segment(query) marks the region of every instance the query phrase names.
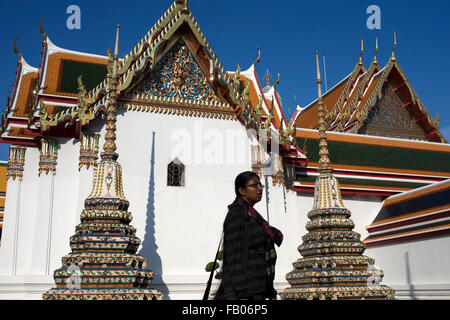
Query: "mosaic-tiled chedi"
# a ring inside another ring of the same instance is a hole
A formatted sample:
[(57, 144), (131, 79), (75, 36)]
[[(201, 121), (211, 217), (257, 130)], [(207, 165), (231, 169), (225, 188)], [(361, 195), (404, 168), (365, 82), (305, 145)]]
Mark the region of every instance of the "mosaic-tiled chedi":
[(101, 155), (101, 159), (95, 169), (94, 184), (91, 194), (85, 201), (85, 208), (81, 214), (81, 222), (76, 228), (76, 233), (69, 239), (72, 252), (62, 258), (62, 267), (54, 272), (56, 287), (43, 294), (43, 300), (87, 300), (108, 299), (121, 300), (152, 299), (161, 299), (163, 294), (150, 288), (150, 284), (153, 278), (153, 272), (145, 268), (148, 260), (136, 253), (141, 241), (135, 235), (136, 229), (130, 225), (133, 216), (128, 211), (129, 203), (124, 196), (122, 178), (122, 170), (117, 158), (115, 139), (117, 105), (116, 101), (117, 75), (117, 35), (116, 44), (116, 50), (114, 60), (110, 55), (110, 64), (114, 63), (113, 74), (108, 73), (109, 87), (109, 103), (106, 112), (106, 130), (104, 151)]
[(287, 274), (286, 278), (291, 286), (280, 292), (281, 299), (319, 299), (323, 300), (328, 299), (336, 300), (341, 299), (393, 299), (395, 290), (380, 284), (384, 272), (374, 267), (374, 259), (364, 256), (365, 246), (360, 239), (360, 235), (353, 231), (354, 223), (350, 218), (351, 214), (345, 207), (342, 200), (338, 180), (333, 176), (330, 164), (324, 118), (324, 109), (321, 97), (320, 80), (320, 73), (317, 52), (316, 54), (319, 94), (319, 156), (319, 176), (315, 183), (314, 203), (313, 208), (308, 214), (309, 221), (306, 226), (308, 233), (302, 237), (304, 243), (297, 248), (303, 257), (293, 263), (294, 270)]

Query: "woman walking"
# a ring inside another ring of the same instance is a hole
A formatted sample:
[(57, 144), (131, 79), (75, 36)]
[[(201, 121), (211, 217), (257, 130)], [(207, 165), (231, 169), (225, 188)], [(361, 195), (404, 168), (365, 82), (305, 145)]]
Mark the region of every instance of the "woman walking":
[(247, 171), (238, 175), (235, 180), (235, 187), (236, 199), (228, 208), (228, 213), (224, 223), (223, 261), (222, 272), (222, 281), (216, 295), (217, 300), (228, 300), (247, 299), (252, 300), (275, 299), (277, 294), (273, 286), (275, 272), (276, 254), (274, 244), (280, 246), (283, 239), (282, 233), (275, 228), (270, 226), (254, 208), (255, 204), (261, 200), (263, 188), (258, 175), (253, 172)]

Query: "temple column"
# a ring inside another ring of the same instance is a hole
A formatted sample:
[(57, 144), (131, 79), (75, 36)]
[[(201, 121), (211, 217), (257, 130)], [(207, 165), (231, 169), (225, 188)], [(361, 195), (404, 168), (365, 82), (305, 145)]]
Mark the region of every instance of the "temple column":
[(20, 220), (20, 214), (21, 188), (23, 176), (23, 170), (25, 158), (25, 148), (18, 146), (10, 146), (10, 152), (8, 164), (7, 179), (7, 196), (5, 202), (5, 210), (2, 235), (2, 239), (0, 249), (0, 274), (15, 275), (17, 271), (17, 263)]
[(32, 269), (31, 274), (50, 275), (52, 271), (50, 267), (51, 239), (53, 220), (54, 190), (57, 159), (57, 150), (58, 146), (56, 141), (43, 139), (41, 142), (41, 147), (39, 167), (39, 185), (37, 205), (37, 210), (33, 248)]

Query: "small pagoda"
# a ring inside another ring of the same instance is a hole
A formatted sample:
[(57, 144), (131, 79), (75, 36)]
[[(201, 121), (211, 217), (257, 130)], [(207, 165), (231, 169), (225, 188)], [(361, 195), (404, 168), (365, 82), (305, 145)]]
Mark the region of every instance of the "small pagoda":
[[(69, 239), (72, 252), (62, 258), (62, 267), (54, 272), (56, 287), (43, 294), (43, 300), (149, 300), (162, 299), (163, 294), (150, 288), (154, 273), (146, 269), (147, 259), (136, 253), (141, 241), (135, 234), (137, 230), (130, 225), (133, 216), (128, 211), (129, 203), (124, 196), (122, 178), (122, 170), (117, 158), (115, 139), (117, 106), (117, 73), (119, 26), (117, 27), (115, 54), (113, 59), (109, 51), (108, 79), (109, 83), (108, 95), (109, 101), (106, 111), (106, 131), (104, 149), (101, 158), (95, 169), (93, 189), (90, 195), (85, 201), (85, 207), (81, 214), (81, 222), (76, 228), (76, 233)], [(81, 96), (79, 106), (85, 102)]]
[(390, 299), (394, 299), (394, 290), (380, 283), (384, 274), (374, 266), (374, 259), (363, 255), (365, 248), (359, 234), (353, 231), (354, 223), (350, 218), (351, 213), (343, 204), (338, 180), (333, 176), (329, 158), (324, 109), (321, 92), (321, 83), (318, 56), (316, 51), (318, 95), (319, 137), (319, 176), (315, 183), (313, 208), (308, 214), (309, 221), (306, 226), (308, 233), (302, 237), (303, 243), (297, 249), (303, 257), (293, 263), (294, 269), (285, 276), (290, 286), (279, 293), (281, 298), (285, 300), (311, 300)]

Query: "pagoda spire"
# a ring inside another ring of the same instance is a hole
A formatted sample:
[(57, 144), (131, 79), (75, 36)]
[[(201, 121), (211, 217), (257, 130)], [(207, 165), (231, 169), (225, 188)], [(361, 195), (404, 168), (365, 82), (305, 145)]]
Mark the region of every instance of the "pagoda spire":
[(146, 269), (147, 259), (136, 253), (141, 241), (136, 235), (136, 229), (130, 225), (133, 216), (128, 212), (129, 204), (124, 195), (121, 165), (117, 162), (118, 156), (116, 149), (117, 80), (119, 25), (117, 27), (114, 57), (112, 58), (109, 48), (108, 82), (106, 118), (106, 129), (104, 151), (101, 155), (101, 159), (95, 168), (93, 188), (91, 193), (84, 202), (85, 207), (81, 214), (81, 222), (76, 228), (76, 233), (70, 239), (71, 253), (62, 258), (62, 267), (54, 272), (56, 287), (43, 294), (43, 300), (130, 300), (161, 299), (163, 294), (155, 290), (150, 289), (150, 284), (154, 276), (150, 270)]
[(117, 25), (115, 48), (113, 60), (113, 68), (112, 74), (108, 74), (108, 78), (109, 84), (108, 89), (109, 102), (106, 111), (106, 130), (104, 147), (104, 151), (101, 155), (102, 160), (117, 160), (119, 155), (116, 152), (116, 135), (117, 105), (117, 71), (118, 55), (119, 37), (120, 25)]
[(326, 131), (325, 116), (323, 103), (322, 99), (321, 84), (321, 79), (319, 61), (318, 53), (316, 50), (316, 63), (317, 75), (318, 97), (318, 116), (319, 120), (318, 124), (319, 124), (318, 128), (319, 132), (319, 172), (321, 175), (331, 173), (332, 169), (330, 165), (327, 137)]
[(327, 135), (324, 120), (324, 109), (322, 100), (320, 72), (318, 60), (318, 53), (316, 52), (318, 96), (319, 138), (319, 175), (315, 183), (313, 208), (308, 214), (309, 220), (306, 225), (307, 234), (302, 237), (304, 243), (297, 248), (303, 257), (293, 263), (294, 270), (287, 274), (286, 278), (291, 286), (279, 292), (282, 299), (305, 299), (309, 300), (318, 299), (322, 300), (329, 299), (393, 299), (394, 291), (390, 288), (379, 284), (383, 276), (383, 272), (374, 268), (374, 260), (361, 254), (365, 251), (365, 245), (360, 239), (360, 235), (354, 231), (354, 223), (350, 218), (351, 214), (349, 210), (345, 208), (342, 198), (338, 180), (333, 176), (328, 155)]

